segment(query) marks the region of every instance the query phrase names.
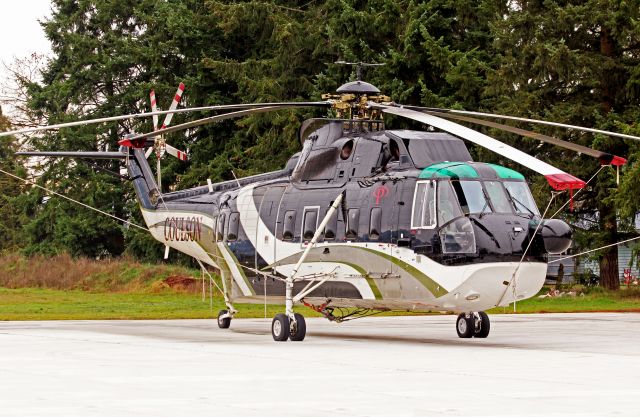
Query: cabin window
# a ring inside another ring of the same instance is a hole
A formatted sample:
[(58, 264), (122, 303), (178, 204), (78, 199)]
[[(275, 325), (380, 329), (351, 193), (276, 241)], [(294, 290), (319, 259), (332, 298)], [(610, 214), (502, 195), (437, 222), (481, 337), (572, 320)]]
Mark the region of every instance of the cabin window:
[(229, 217), (229, 223), (227, 233), (227, 240), (230, 241), (234, 241), (238, 239), (239, 221), (239, 213), (237, 212), (232, 212)]
[(345, 143), (341, 149), (340, 156), (341, 160), (345, 160), (349, 159), (352, 153), (354, 145), (354, 140), (350, 140)]
[(305, 208), (303, 223), (303, 240), (308, 241), (312, 239), (316, 231), (318, 224), (318, 208)]
[(337, 221), (338, 211), (334, 210), (333, 214), (330, 217), (325, 227), (324, 234), (324, 239), (327, 240), (331, 240), (336, 238), (337, 226)]
[(379, 240), (381, 232), (381, 227), (382, 211), (380, 207), (376, 207), (371, 209), (370, 223), (369, 232), (369, 238), (372, 240)]
[(227, 214), (223, 213), (218, 216), (218, 219), (216, 229), (216, 237), (217, 241), (223, 241), (224, 239), (225, 222), (226, 218), (226, 215)]
[(351, 240), (352, 239), (357, 239), (358, 235), (360, 209), (349, 209), (347, 219), (346, 238)]
[(435, 181), (423, 181), (417, 183), (414, 194), (414, 203), (412, 213), (412, 229), (427, 228), (434, 228), (436, 224), (436, 199), (435, 201), (436, 192)]
[(295, 226), (296, 212), (292, 210), (285, 212), (283, 223), (283, 233), (282, 240), (293, 240), (295, 231)]

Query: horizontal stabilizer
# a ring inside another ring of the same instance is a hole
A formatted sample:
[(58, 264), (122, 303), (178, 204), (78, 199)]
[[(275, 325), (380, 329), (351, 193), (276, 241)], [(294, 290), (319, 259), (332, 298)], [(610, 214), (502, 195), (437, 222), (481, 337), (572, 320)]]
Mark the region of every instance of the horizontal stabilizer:
[(80, 152), (82, 151), (73, 152), (57, 151), (59, 152), (51, 151), (47, 151), (43, 152), (17, 152), (16, 155), (25, 156), (32, 156), (55, 157), (69, 157), (73, 158), (94, 159), (126, 159), (128, 155), (121, 152)]

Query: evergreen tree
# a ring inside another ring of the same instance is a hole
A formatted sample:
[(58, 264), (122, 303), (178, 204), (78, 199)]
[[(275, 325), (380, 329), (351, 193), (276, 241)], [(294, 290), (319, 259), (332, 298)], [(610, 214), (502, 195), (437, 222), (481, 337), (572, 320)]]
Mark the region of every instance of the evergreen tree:
[[(19, 202), (26, 187), (17, 180), (3, 173), (0, 173), (0, 237), (0, 251), (9, 250), (14, 250), (20, 247), (23, 242), (22, 224), (23, 220), (20, 215)], [(15, 139), (11, 136), (0, 138), (0, 169), (9, 173), (23, 177), (26, 175), (24, 168), (17, 162), (14, 154), (16, 150), (16, 146)], [(11, 125), (8, 119), (2, 114), (2, 110), (0, 107), (0, 133), (10, 129)]]
[[(493, 29), (496, 50), (500, 52), (500, 64), (492, 76), (490, 86), (487, 90), (496, 111), (528, 117), (614, 130), (628, 130), (636, 126), (639, 114), (639, 99), (640, 33), (637, 22), (640, 9), (639, 1), (621, 2), (604, 0), (560, 1), (521, 0), (510, 3), (510, 9), (504, 20), (497, 21)], [(584, 232), (577, 235), (580, 242), (589, 241), (589, 246), (613, 243), (619, 240), (619, 210), (620, 202), (633, 197), (628, 184), (637, 182), (637, 176), (624, 175), (622, 188), (616, 189), (615, 172), (605, 168), (577, 198), (577, 210), (570, 218), (576, 227)], [(592, 159), (546, 146), (541, 147), (534, 141), (520, 139), (516, 146), (581, 178), (590, 178), (599, 167)], [(581, 144), (619, 155), (636, 155), (639, 149), (637, 144), (609, 137), (537, 127), (539, 131)], [(609, 288), (619, 288), (617, 246), (602, 252), (599, 257), (602, 286)], [(630, 174), (637, 171), (637, 155), (625, 171)], [(624, 214), (628, 217), (634, 209), (629, 207)]]

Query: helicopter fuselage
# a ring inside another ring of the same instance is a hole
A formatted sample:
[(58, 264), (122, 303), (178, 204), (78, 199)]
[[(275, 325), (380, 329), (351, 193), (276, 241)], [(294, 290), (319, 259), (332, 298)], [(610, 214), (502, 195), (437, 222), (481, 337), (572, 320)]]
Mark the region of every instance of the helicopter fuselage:
[(342, 204), (328, 221), (297, 275), (294, 292), (300, 292), (312, 282), (327, 281), (306, 296), (305, 303), (390, 310), (477, 311), (531, 297), (541, 289), (546, 275), (546, 254), (565, 250), (570, 243), (570, 230), (560, 223), (543, 222), (523, 176), (512, 169), (473, 161), (462, 140), (444, 133), (385, 129), (381, 121), (311, 120), (301, 128), (302, 151), (291, 158), (284, 170), (155, 196), (152, 177), (140, 150), (129, 164), (147, 226), (158, 241), (220, 270), (235, 300), (283, 303), (285, 283), (275, 277), (288, 277), (336, 198), (342, 194)]

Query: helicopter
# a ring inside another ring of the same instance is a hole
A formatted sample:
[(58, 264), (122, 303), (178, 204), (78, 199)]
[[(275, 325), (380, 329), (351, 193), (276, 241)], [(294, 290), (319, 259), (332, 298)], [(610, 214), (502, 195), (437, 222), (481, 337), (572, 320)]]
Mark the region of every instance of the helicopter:
[[(315, 102), (254, 103), (179, 109), (176, 102), (169, 110), (116, 116), (2, 133), (15, 134), (117, 120), (154, 117), (155, 130), (149, 133), (124, 135), (116, 152), (18, 152), (24, 156), (123, 160), (147, 228), (155, 239), (170, 248), (194, 257), (204, 270), (218, 269), (226, 308), (217, 314), (218, 327), (228, 329), (237, 311), (233, 303), (285, 303), (285, 311), (272, 317), (271, 332), (274, 341), (304, 341), (307, 327), (304, 315), (294, 311), (294, 305), (303, 305), (338, 323), (384, 311), (437, 312), (458, 312), (455, 328), (459, 338), (487, 338), (491, 325), (486, 310), (536, 296), (545, 281), (548, 255), (565, 252), (572, 244), (572, 228), (562, 220), (544, 218), (536, 204), (523, 174), (504, 166), (474, 161), (464, 141), (481, 146), (544, 176), (553, 190), (574, 192), (586, 186), (585, 181), (461, 123), (493, 127), (595, 157), (601, 164), (619, 167), (627, 163), (624, 158), (537, 133), (490, 121), (485, 118), (512, 119), (625, 137), (629, 135), (550, 122), (458, 110), (405, 106), (394, 102), (373, 85), (361, 80), (362, 63), (357, 63), (358, 77)], [(303, 147), (280, 170), (182, 190), (163, 193), (146, 158), (157, 149), (158, 173), (162, 149), (185, 160), (186, 154), (164, 143), (162, 135), (252, 114), (304, 107), (326, 108), (333, 112), (333, 117), (308, 119), (301, 124), (298, 135)], [(171, 127), (166, 122), (157, 129), (157, 116), (196, 111), (225, 112)], [(384, 122), (387, 114), (428, 126), (428, 130), (387, 129)]]

